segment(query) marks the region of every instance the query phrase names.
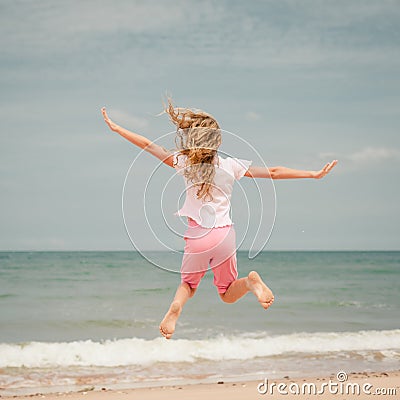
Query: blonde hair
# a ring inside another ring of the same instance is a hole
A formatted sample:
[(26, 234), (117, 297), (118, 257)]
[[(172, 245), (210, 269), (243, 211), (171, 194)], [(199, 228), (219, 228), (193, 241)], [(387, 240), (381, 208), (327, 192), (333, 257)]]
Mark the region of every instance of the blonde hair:
[(218, 148), (221, 143), (221, 133), (220, 128), (215, 118), (211, 115), (201, 110), (184, 108), (175, 108), (172, 103), (172, 99), (168, 98), (168, 103), (165, 109), (171, 120), (177, 128), (177, 133), (175, 139), (175, 143), (179, 152), (178, 156), (182, 155), (186, 156), (184, 172), (184, 176), (198, 188), (197, 195), (197, 199), (212, 200), (212, 189), (215, 172), (214, 160), (217, 153)]

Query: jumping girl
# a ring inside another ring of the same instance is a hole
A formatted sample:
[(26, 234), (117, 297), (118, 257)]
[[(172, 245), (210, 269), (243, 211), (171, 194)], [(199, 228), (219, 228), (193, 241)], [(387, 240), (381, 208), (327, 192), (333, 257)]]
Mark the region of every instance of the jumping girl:
[(132, 132), (114, 123), (108, 116), (104, 107), (101, 110), (105, 121), (112, 131), (116, 132), (137, 146), (156, 157), (168, 166), (173, 168), (184, 178), (186, 189), (186, 196), (184, 204), (177, 214), (188, 218), (188, 226), (184, 236), (185, 246), (181, 269), (181, 283), (169, 308), (159, 327), (161, 333), (165, 338), (170, 339), (175, 330), (176, 323), (187, 300), (193, 296), (202, 278), (210, 265), (214, 274), (214, 282), (222, 301), (232, 304), (249, 292), (253, 293), (265, 310), (272, 305), (274, 298), (272, 291), (267, 287), (257, 272), (253, 271), (246, 277), (238, 279), (235, 232), (230, 216), (230, 202), (234, 181), (243, 177), (276, 179), (305, 178), (321, 179), (336, 165), (337, 160), (327, 163), (320, 171), (297, 170), (279, 166), (271, 168), (252, 166), (250, 161), (230, 157), (224, 158), (217, 154), (222, 140), (220, 128), (215, 118), (204, 111), (184, 108), (175, 108), (169, 98), (165, 111), (177, 129), (176, 140), (177, 150), (172, 152), (152, 142), (147, 138)]

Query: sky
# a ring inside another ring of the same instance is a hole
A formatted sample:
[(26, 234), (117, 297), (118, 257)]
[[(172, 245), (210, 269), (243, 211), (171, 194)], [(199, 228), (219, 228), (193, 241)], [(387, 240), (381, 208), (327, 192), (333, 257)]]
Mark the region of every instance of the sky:
[(181, 192), (183, 183), (174, 178), (174, 172), (108, 129), (101, 117), (100, 108), (106, 106), (111, 118), (125, 127), (173, 149), (174, 127), (161, 112), (166, 94), (172, 95), (176, 106), (200, 108), (214, 115), (225, 132), (221, 150), (238, 158), (251, 159), (255, 165), (282, 166), (299, 169), (317, 170), (333, 159), (340, 160), (331, 174), (321, 180), (304, 179), (261, 182), (238, 181), (234, 194), (233, 219), (244, 240), (241, 248), (248, 248), (261, 217), (259, 245), (267, 250), (400, 250), (400, 188), (398, 175), (400, 164), (400, 1), (328, 1), (107, 1), (71, 0), (66, 2), (5, 0), (0, 3), (0, 250), (165, 250), (167, 246), (183, 247), (182, 239), (165, 226), (179, 221), (172, 215), (178, 204), (173, 195)]

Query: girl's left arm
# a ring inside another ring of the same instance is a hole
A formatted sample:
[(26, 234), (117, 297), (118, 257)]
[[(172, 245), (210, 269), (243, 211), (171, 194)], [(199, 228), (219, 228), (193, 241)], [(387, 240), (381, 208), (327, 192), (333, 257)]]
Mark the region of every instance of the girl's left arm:
[(251, 166), (248, 169), (245, 174), (246, 177), (257, 178), (284, 179), (290, 179), (307, 178), (320, 179), (327, 175), (337, 163), (337, 160), (333, 160), (332, 162), (326, 164), (322, 169), (318, 171), (306, 170), (301, 170), (293, 169), (281, 166), (273, 167), (269, 168), (265, 167)]
[(104, 106), (101, 110), (105, 121), (109, 127), (112, 131), (116, 132), (129, 141), (135, 145), (143, 149), (153, 155), (159, 159), (168, 166), (173, 167), (173, 154), (166, 149), (152, 142), (147, 138), (143, 136), (136, 133), (130, 131), (118, 125), (111, 120), (108, 116)]

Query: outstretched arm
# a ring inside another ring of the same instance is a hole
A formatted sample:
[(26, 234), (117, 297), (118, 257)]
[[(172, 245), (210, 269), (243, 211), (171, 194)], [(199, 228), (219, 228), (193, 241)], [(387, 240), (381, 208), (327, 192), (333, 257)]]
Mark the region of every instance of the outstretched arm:
[(153, 155), (159, 159), (168, 166), (173, 167), (173, 154), (169, 151), (162, 147), (152, 142), (147, 138), (136, 133), (130, 131), (118, 125), (111, 120), (108, 116), (104, 106), (101, 110), (105, 121), (109, 127), (112, 131), (116, 132), (128, 140), (135, 145), (143, 149)]
[(332, 162), (326, 164), (321, 170), (317, 171), (299, 170), (288, 168), (282, 166), (272, 167), (270, 168), (254, 166), (250, 166), (248, 170), (245, 174), (246, 177), (257, 178), (284, 179), (312, 178), (317, 179), (323, 178), (324, 176), (328, 174), (337, 163), (337, 160), (333, 160)]

